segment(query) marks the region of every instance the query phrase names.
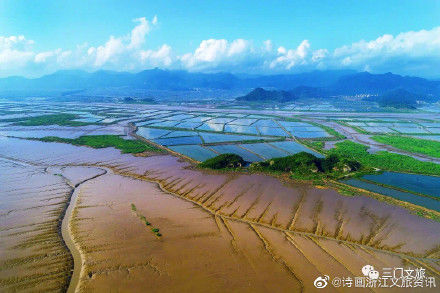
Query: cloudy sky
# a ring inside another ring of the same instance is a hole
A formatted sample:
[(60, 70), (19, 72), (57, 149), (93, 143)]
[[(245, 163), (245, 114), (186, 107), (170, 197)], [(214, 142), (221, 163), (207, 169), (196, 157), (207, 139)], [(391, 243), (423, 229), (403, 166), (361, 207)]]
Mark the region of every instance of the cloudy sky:
[(249, 0), (185, 1), (151, 1), (75, 0), (51, 1), (1, 0), (0, 5), (0, 77), (15, 75), (34, 77), (64, 69), (136, 71), (157, 67), (167, 69), (209, 72), (225, 71), (237, 73), (281, 73), (331, 69), (352, 69), (377, 73), (390, 72), (440, 79), (440, 1), (434, 0), (386, 0), (338, 1), (334, 0), (306, 1)]

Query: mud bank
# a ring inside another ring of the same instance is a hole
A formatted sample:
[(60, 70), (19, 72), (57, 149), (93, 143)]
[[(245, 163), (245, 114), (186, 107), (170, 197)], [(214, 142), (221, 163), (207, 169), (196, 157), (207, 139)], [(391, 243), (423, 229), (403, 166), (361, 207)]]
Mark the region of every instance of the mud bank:
[(107, 170), (101, 168), (75, 167), (63, 167), (61, 168), (49, 168), (49, 171), (54, 174), (61, 176), (72, 189), (67, 208), (62, 216), (61, 233), (63, 239), (73, 258), (73, 269), (69, 281), (67, 292), (75, 292), (81, 275), (84, 272), (83, 267), (84, 254), (80, 251), (78, 243), (76, 245), (70, 225), (78, 196), (77, 188), (82, 184), (90, 180), (92, 180), (107, 173)]
[[(187, 291), (202, 292), (225, 292), (314, 291), (313, 280), (322, 275), (349, 277), (360, 276), (362, 266), (369, 264), (379, 268), (392, 267), (424, 267), (428, 275), (440, 277), (439, 246), (440, 224), (411, 214), (405, 209), (361, 196), (345, 197), (332, 190), (315, 188), (309, 185), (281, 182), (275, 178), (263, 175), (211, 174), (188, 168), (189, 164), (171, 156), (135, 157), (110, 149), (97, 150), (53, 143), (15, 140), (1, 140), (0, 155), (5, 155), (28, 162), (36, 162), (53, 166), (85, 166), (110, 168), (113, 172), (86, 182), (76, 188), (76, 203), (70, 221), (70, 228), (75, 241), (83, 255), (83, 274), (79, 277), (78, 291), (132, 290), (140, 292), (148, 288), (153, 292)], [(131, 209), (132, 202), (146, 219), (160, 229), (162, 237), (156, 237)], [(27, 151), (44, 148), (51, 154)]]

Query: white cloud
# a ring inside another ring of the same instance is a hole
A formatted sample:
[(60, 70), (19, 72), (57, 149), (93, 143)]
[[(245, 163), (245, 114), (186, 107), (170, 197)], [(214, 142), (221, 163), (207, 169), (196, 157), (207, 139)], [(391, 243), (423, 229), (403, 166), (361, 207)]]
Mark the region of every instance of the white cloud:
[(107, 63), (107, 62), (111, 61), (112, 58), (120, 54), (125, 51), (126, 47), (123, 44), (121, 39), (120, 38), (116, 38), (112, 35), (109, 40), (103, 45), (96, 48), (96, 49), (92, 47), (88, 49), (90, 50), (91, 48), (91, 51), (96, 57), (94, 64), (95, 67), (100, 67)]
[(306, 58), (309, 52), (310, 44), (308, 40), (303, 40), (300, 44), (296, 49), (291, 49), (287, 50), (287, 49), (283, 47), (279, 47), (277, 51), (279, 56), (274, 60), (270, 64), (270, 68), (274, 68), (281, 67), (288, 70), (297, 65), (305, 65), (307, 62)]
[[(114, 65), (113, 66), (121, 65), (125, 61), (133, 61), (130, 56), (139, 56), (141, 47), (145, 44), (147, 35), (151, 30), (151, 25), (156, 25), (158, 21), (155, 15), (151, 23), (144, 17), (134, 19), (134, 21), (138, 23), (132, 30), (129, 36), (117, 37), (111, 36), (109, 40), (105, 44), (98, 47), (90, 47), (87, 51), (88, 55), (95, 58), (93, 65), (97, 68)], [(125, 62), (125, 65), (121, 68), (127, 69), (133, 68), (133, 64)]]
[(35, 53), (29, 47), (34, 43), (32, 40), (28, 40), (22, 35), (18, 36), (10, 36), (8, 37), (0, 36), (0, 74), (8, 74), (6, 75), (21, 74), (20, 69), (26, 66), (31, 63), (35, 55)]
[(203, 39), (194, 51), (178, 54), (166, 43), (154, 49), (148, 46), (147, 37), (158, 24), (158, 19), (155, 15), (151, 20), (142, 17), (134, 19), (135, 24), (132, 30), (121, 36), (110, 36), (105, 43), (95, 46), (84, 44), (79, 45), (74, 48), (37, 51), (33, 49), (35, 42), (22, 35), (10, 36), (0, 36), (0, 75), (39, 75), (62, 69), (72, 69), (77, 68), (89, 70), (105, 69), (137, 71), (153, 67), (176, 69), (184, 69), (192, 71), (221, 71), (261, 73), (294, 72), (317, 69), (330, 69), (349, 68), (374, 72), (390, 71), (403, 74), (424, 75), (435, 74), (434, 68), (440, 68), (440, 27), (426, 30), (404, 32), (396, 35), (385, 34), (373, 40), (363, 40), (331, 50), (323, 48), (312, 48), (312, 44), (307, 40), (288, 46), (276, 45), (270, 40), (255, 44), (252, 40), (240, 39), (231, 40), (223, 39)]
[(403, 64), (407, 60), (417, 61), (421, 63), (434, 59), (438, 63), (440, 63), (440, 26), (430, 30), (412, 31), (401, 33), (395, 36), (388, 34), (382, 35), (374, 40), (368, 41), (361, 40), (361, 41), (335, 49), (331, 61), (334, 63), (340, 62), (343, 66), (350, 66), (356, 68), (363, 68), (368, 65), (368, 68), (373, 71), (377, 68), (382, 68), (390, 65), (389, 70), (393, 70), (396, 68), (390, 63), (396, 63), (400, 58)]
[[(147, 21), (145, 17), (141, 17), (134, 20), (135, 21), (140, 23), (131, 31), (130, 45), (129, 43), (128, 48), (132, 49), (134, 48), (138, 48), (145, 43), (145, 39), (146, 35), (150, 32), (151, 28), (149, 21)], [(156, 25), (157, 23), (157, 18), (155, 15), (152, 21), (152, 25)]]
[(47, 59), (53, 56), (54, 56), (55, 52), (51, 51), (46, 51), (48, 52), (42, 52), (35, 55), (34, 59), (36, 63), (42, 63), (46, 62)]
[(240, 39), (233, 40), (231, 42), (225, 39), (209, 39), (202, 41), (197, 49), (192, 53), (188, 53), (181, 56), (177, 59), (181, 62), (182, 67), (189, 70), (227, 70), (255, 61), (256, 55), (256, 50), (253, 46), (251, 41)]
[(153, 50), (149, 50), (141, 51), (140, 54), (140, 58), (143, 64), (152, 66), (156, 67), (160, 66), (167, 67), (171, 65), (173, 60), (172, 61), (171, 51), (172, 51), (171, 47), (165, 44), (155, 51)]
[(314, 62), (318, 62), (327, 57), (329, 53), (327, 49), (318, 49), (312, 53), (312, 61)]
[(267, 40), (262, 43), (264, 43), (264, 47), (267, 52), (268, 52), (272, 51), (273, 45), (271, 40)]
[(201, 42), (200, 46), (195, 50), (193, 57), (193, 62), (211, 62), (215, 61), (225, 54), (228, 45), (228, 41), (224, 39), (218, 40), (212, 39), (208, 39), (210, 40), (205, 40)]
[(8, 37), (0, 36), (0, 50), (10, 49), (15, 48), (28, 49), (30, 45), (34, 44), (34, 40), (28, 40), (22, 35), (18, 35), (20, 36), (10, 36)]
[(232, 56), (243, 53), (244, 52), (250, 47), (250, 42), (243, 39), (236, 39), (230, 44), (228, 52), (228, 56)]
[(33, 59), (34, 53), (30, 51), (23, 51), (12, 49), (5, 49), (0, 52), (0, 65), (4, 68), (9, 66), (14, 67), (22, 66), (29, 62)]

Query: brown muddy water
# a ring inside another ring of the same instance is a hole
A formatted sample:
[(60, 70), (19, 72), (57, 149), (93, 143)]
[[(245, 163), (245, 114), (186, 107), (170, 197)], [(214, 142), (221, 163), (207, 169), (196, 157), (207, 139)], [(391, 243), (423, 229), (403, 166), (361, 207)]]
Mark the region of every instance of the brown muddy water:
[[(5, 138), (0, 141), (0, 291), (11, 292), (23, 290), (38, 291), (107, 292), (111, 291), (158, 292), (315, 292), (313, 281), (323, 275), (350, 277), (361, 276), (361, 267), (368, 264), (378, 268), (395, 267), (424, 267), (427, 275), (439, 277), (440, 224), (411, 214), (408, 210), (363, 196), (345, 197), (330, 189), (320, 189), (304, 184), (280, 182), (277, 178), (263, 175), (229, 174), (215, 174), (188, 168), (189, 164), (171, 156), (137, 157), (121, 154), (115, 149), (94, 149), (63, 144)], [(159, 228), (162, 236), (157, 237), (149, 227)], [(140, 216), (144, 216), (151, 226), (147, 226)]]

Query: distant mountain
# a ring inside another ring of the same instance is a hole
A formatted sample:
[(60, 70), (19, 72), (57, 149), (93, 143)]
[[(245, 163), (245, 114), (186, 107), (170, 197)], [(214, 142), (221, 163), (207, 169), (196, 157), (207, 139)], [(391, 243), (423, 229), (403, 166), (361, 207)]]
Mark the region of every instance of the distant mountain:
[(335, 83), (329, 87), (329, 90), (336, 94), (350, 95), (361, 94), (384, 94), (387, 92), (398, 89), (402, 89), (411, 92), (428, 96), (440, 96), (440, 81), (433, 81), (422, 78), (416, 77), (402, 76), (390, 73), (382, 74), (373, 74), (366, 72), (362, 72), (343, 76)]
[(378, 102), (380, 106), (385, 107), (391, 107), (401, 109), (413, 109), (417, 108), (418, 100), (423, 100), (423, 96), (412, 93), (407, 91), (403, 89), (396, 89), (379, 96), (368, 98), (370, 100)]
[(286, 91), (270, 90), (266, 90), (262, 88), (256, 88), (247, 94), (247, 95), (239, 97), (236, 99), (237, 101), (248, 102), (280, 102), (282, 103), (291, 101), (295, 99), (295, 96), (291, 93)]
[(78, 70), (62, 70), (39, 78), (31, 79), (20, 77), (11, 77), (0, 79), (0, 90), (13, 90), (17, 89), (36, 90), (73, 90), (108, 87), (127, 87), (143, 89), (184, 90), (196, 88), (233, 89), (238, 89), (262, 87), (270, 87), (276, 89), (291, 89), (298, 86), (323, 87), (328, 86), (335, 82), (342, 76), (353, 73), (353, 71), (315, 71), (306, 73), (278, 75), (236, 75), (229, 73), (193, 73), (184, 71), (153, 69), (135, 73), (106, 71), (102, 70), (90, 73)]
[[(324, 98), (329, 96), (367, 94), (382, 95), (392, 90), (401, 89), (423, 96), (427, 101), (433, 101), (440, 97), (440, 81), (434, 81), (421, 78), (396, 75), (391, 73), (381, 74), (372, 74), (365, 72), (358, 73), (344, 70), (324, 71), (317, 71), (295, 74), (267, 75), (251, 75), (224, 73), (196, 73), (184, 71), (153, 69), (135, 73), (108, 71), (102, 70), (90, 73), (78, 70), (69, 70), (59, 71), (39, 78), (29, 79), (17, 76), (0, 79), (0, 92), (3, 96), (13, 93), (23, 93), (23, 96), (28, 95), (45, 93), (66, 96), (80, 94), (84, 91), (92, 92), (97, 89), (104, 89), (126, 91), (135, 89), (141, 91), (157, 90), (178, 91), (196, 91), (201, 89), (245, 92), (255, 88), (263, 88), (274, 92), (263, 95), (261, 90), (256, 95), (266, 96), (271, 95), (280, 100), (292, 99), (292, 94), (296, 98), (319, 97)], [(275, 91), (287, 91), (290, 93), (279, 93)]]
[(324, 88), (313, 87), (307, 86), (299, 86), (289, 91), (291, 94), (297, 98), (324, 98), (330, 96), (331, 93), (326, 89)]
[(262, 75), (264, 76), (238, 75), (242, 84), (249, 88), (261, 87), (268, 88), (273, 88), (281, 90), (290, 90), (296, 87), (302, 86), (311, 87), (327, 87), (337, 82), (342, 77), (356, 73), (355, 71), (349, 70), (330, 70), (326, 71), (316, 71), (294, 74)]
[(24, 90), (72, 90), (98, 88), (117, 87), (126, 87), (144, 89), (183, 90), (197, 88), (207, 88), (230, 89), (236, 86), (238, 78), (232, 74), (226, 73), (205, 74), (203, 73), (191, 73), (184, 71), (173, 71), (154, 69), (152, 70), (147, 70), (136, 73), (105, 71), (97, 71), (92, 73), (76, 70), (70, 70), (58, 71), (52, 74), (33, 79), (28, 79), (20, 77), (12, 77), (0, 79), (0, 90), (13, 90), (17, 89)]
[(280, 103), (289, 102), (299, 99), (318, 98), (323, 98), (328, 97), (328, 93), (324, 89), (320, 88), (303, 86), (299, 86), (289, 91), (279, 90), (266, 90), (262, 88), (257, 88), (248, 93), (247, 95), (236, 98), (237, 101), (242, 102), (282, 102)]

